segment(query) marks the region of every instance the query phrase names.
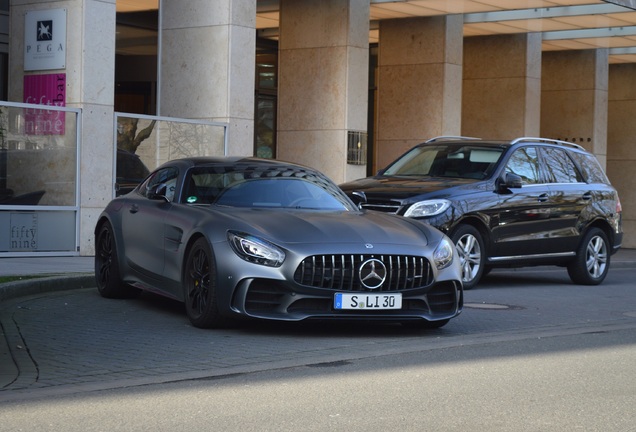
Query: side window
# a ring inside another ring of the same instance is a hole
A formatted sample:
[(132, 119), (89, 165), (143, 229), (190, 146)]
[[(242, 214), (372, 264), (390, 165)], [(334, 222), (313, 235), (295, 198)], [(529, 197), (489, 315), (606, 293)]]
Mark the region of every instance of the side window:
[(611, 184), (603, 170), (595, 156), (592, 154), (572, 151), (572, 156), (575, 160), (584, 176), (584, 180), (589, 183), (594, 183)]
[(583, 182), (583, 178), (572, 160), (564, 149), (549, 147), (544, 147), (542, 150), (542, 154), (546, 163), (545, 164), (549, 179), (553, 183), (574, 183)]
[(537, 149), (534, 147), (523, 147), (514, 151), (506, 165), (505, 172), (509, 172), (520, 176), (522, 180), (522, 185), (536, 184), (541, 183), (539, 172), (539, 166)]
[(149, 177), (140, 189), (140, 193), (144, 196), (148, 197), (149, 192), (153, 190), (160, 185), (160, 190), (171, 202), (174, 198), (175, 190), (178, 172), (176, 168), (171, 167), (159, 170)]

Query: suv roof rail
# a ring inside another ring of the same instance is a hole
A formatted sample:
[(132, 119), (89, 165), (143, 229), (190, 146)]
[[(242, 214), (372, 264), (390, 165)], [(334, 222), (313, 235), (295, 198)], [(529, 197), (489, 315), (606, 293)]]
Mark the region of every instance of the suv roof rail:
[(520, 137), (513, 140), (510, 144), (515, 144), (521, 142), (540, 142), (558, 144), (562, 145), (567, 146), (581, 150), (585, 150), (585, 148), (577, 144), (566, 141), (555, 139), (544, 138), (536, 137)]
[(441, 140), (481, 140), (481, 138), (472, 137), (460, 136), (439, 136), (428, 139), (424, 142), (429, 143)]

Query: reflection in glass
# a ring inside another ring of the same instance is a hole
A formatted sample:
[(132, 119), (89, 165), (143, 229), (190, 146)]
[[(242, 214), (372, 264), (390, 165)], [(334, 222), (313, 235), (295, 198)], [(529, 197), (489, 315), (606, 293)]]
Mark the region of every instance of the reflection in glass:
[[(77, 136), (77, 113), (46, 109), (2, 106), (0, 110), (0, 206), (31, 205), (54, 206), (76, 206)], [(51, 124), (61, 125), (54, 134), (43, 134)]]

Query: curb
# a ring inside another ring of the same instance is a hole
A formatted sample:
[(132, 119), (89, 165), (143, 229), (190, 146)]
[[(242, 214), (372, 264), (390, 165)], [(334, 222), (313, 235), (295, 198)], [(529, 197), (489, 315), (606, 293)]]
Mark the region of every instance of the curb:
[(0, 303), (11, 299), (50, 292), (95, 287), (95, 277), (93, 273), (82, 273), (78, 274), (54, 275), (9, 282), (0, 284)]

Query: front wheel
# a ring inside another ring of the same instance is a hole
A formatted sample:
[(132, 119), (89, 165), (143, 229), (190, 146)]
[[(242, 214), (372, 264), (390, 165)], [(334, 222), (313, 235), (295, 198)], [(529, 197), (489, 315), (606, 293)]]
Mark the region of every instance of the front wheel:
[(585, 235), (576, 253), (576, 258), (568, 266), (568, 273), (572, 281), (577, 284), (584, 285), (598, 285), (604, 280), (609, 270), (610, 264), (610, 246), (606, 235), (600, 228), (591, 228)]
[(102, 297), (109, 298), (123, 298), (132, 297), (141, 292), (136, 288), (134, 288), (122, 281), (119, 266), (118, 255), (112, 226), (107, 221), (99, 229), (95, 241), (96, 249), (94, 262), (96, 283), (98, 291)]
[(466, 290), (470, 289), (477, 285), (483, 274), (485, 265), (485, 249), (481, 234), (476, 228), (470, 225), (460, 225), (453, 233), (451, 237), (456, 246), (460, 261), (461, 267), (463, 288)]
[(185, 306), (188, 317), (193, 326), (201, 328), (209, 328), (222, 326), (223, 320), (219, 312), (216, 291), (216, 271), (213, 254), (206, 238), (199, 238), (192, 246), (186, 258), (183, 279), (183, 284), (185, 291)]

